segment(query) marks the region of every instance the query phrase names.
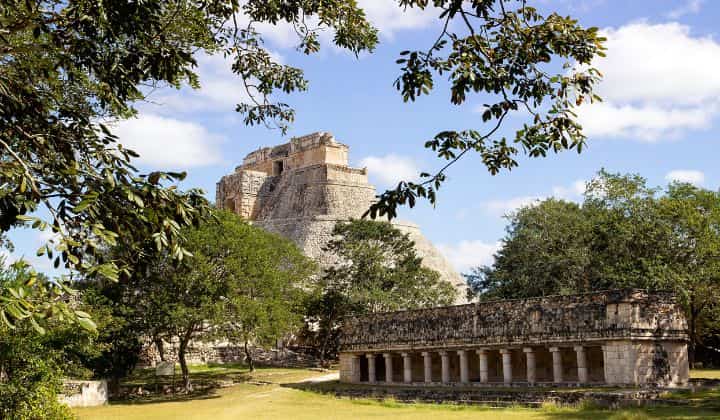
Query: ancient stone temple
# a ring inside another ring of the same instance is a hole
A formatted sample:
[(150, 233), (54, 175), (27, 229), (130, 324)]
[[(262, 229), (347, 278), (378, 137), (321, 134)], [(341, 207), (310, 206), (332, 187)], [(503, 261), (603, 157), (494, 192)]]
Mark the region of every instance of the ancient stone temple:
[[(291, 239), (310, 257), (326, 266), (333, 263), (333, 257), (321, 250), (330, 238), (335, 222), (361, 217), (375, 200), (376, 190), (368, 181), (367, 169), (352, 168), (348, 164), (348, 146), (337, 142), (330, 133), (315, 133), (306, 136), (294, 138), (288, 143), (273, 147), (262, 148), (247, 155), (235, 172), (222, 178), (217, 184), (216, 197), (216, 206), (233, 211), (257, 225)], [(465, 302), (465, 281), (439, 252), (421, 233), (415, 224), (404, 222), (394, 222), (395, 226), (409, 235), (416, 245), (418, 253), (423, 259), (423, 264), (439, 272), (442, 279), (450, 282), (458, 288), (458, 303)]]
[(428, 384), (459, 384), (483, 386), (519, 384), (590, 384), (680, 386), (687, 383), (689, 372), (687, 352), (687, 323), (672, 294), (650, 293), (640, 290), (622, 290), (520, 300), (493, 301), (455, 306), (377, 314), (346, 319), (342, 331), (340, 357), (340, 377), (343, 382), (423, 385)]

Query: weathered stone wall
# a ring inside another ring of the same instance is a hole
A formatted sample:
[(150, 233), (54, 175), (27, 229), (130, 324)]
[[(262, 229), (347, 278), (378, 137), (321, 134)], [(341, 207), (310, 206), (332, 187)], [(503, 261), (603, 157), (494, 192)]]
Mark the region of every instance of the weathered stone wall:
[[(192, 340), (186, 351), (186, 361), (190, 364), (223, 363), (236, 363), (245, 361), (244, 347), (221, 342), (205, 342)], [(259, 365), (290, 367), (307, 367), (316, 366), (318, 362), (315, 356), (286, 349), (267, 349), (251, 346), (250, 352), (255, 363)], [(154, 367), (162, 360), (154, 344), (148, 342), (144, 347), (140, 359), (139, 367)], [(170, 343), (164, 342), (164, 353), (166, 361), (177, 362), (177, 342)]]
[(352, 376), (352, 363), (350, 359), (349, 355), (341, 356), (339, 359), (339, 363), (338, 368), (340, 378), (341, 377), (346, 377), (348, 378)]
[(375, 189), (367, 182), (367, 175), (359, 170), (329, 165), (315, 165), (287, 171), (278, 179), (260, 205), (260, 210), (253, 220), (264, 221), (304, 218), (322, 215), (333, 216), (339, 219), (348, 219), (352, 217), (360, 217), (364, 211), (375, 201)]
[(531, 299), (494, 301), (455, 306), (388, 313), (375, 314), (345, 319), (341, 340), (341, 351), (440, 347), (465, 346), (469, 344), (490, 345), (566, 342), (574, 340), (605, 340), (609, 338), (686, 339), (687, 323), (672, 294), (651, 294), (638, 290), (621, 290), (566, 296), (555, 296)]
[(650, 341), (628, 341), (610, 341), (604, 346), (606, 382), (610, 384), (621, 384), (626, 383), (667, 385), (686, 382), (689, 375), (689, 367), (686, 342)]
[(335, 141), (334, 137), (329, 133), (322, 132), (294, 138), (288, 143), (272, 147), (265, 147), (249, 154), (244, 158), (243, 163), (237, 170), (250, 170), (263, 172), (272, 175), (279, 175), (279, 171), (304, 167), (324, 163), (347, 166), (348, 162), (348, 147)]
[(252, 219), (256, 218), (264, 200), (267, 195), (267, 190), (272, 181), (271, 177), (264, 173), (255, 171), (241, 171), (226, 176), (217, 184), (216, 191), (216, 196), (218, 200), (217, 206), (234, 212), (247, 219)]
[[(317, 133), (311, 135), (295, 138), (289, 143), (271, 148), (261, 149), (248, 155), (236, 172), (221, 179), (216, 189), (216, 205), (235, 212), (267, 230), (291, 239), (310, 257), (317, 260), (321, 266), (327, 267), (337, 262), (336, 258), (321, 250), (331, 237), (333, 228), (337, 222), (360, 217), (375, 200), (376, 190), (368, 181), (367, 170), (348, 167), (348, 147), (337, 142), (329, 133)], [(457, 304), (466, 302), (466, 281), (453, 268), (446, 259), (422, 234), (417, 226), (406, 222), (393, 222), (399, 229), (408, 234), (415, 243), (424, 265), (439, 272), (442, 279), (451, 283), (458, 289)]]
[(494, 301), (455, 306), (365, 315), (345, 318), (340, 341), (341, 382), (426, 383), (482, 383), (524, 383), (627, 384), (645, 386), (681, 386), (687, 383), (689, 376), (687, 354), (687, 322), (672, 293), (648, 293), (642, 290), (615, 290), (567, 296), (553, 296), (531, 299)]
[(63, 380), (63, 393), (58, 396), (59, 401), (71, 407), (90, 407), (104, 405), (108, 403), (108, 395), (107, 382), (104, 380), (93, 381), (89, 380)]

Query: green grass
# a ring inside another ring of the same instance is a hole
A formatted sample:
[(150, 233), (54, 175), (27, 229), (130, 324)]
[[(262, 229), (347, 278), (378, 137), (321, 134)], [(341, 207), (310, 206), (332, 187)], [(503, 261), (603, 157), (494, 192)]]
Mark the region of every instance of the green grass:
[(720, 369), (694, 369), (690, 371), (690, 375), (692, 378), (715, 379), (720, 379)]
[[(180, 396), (163, 396), (161, 401), (150, 399), (128, 402), (119, 402), (102, 407), (75, 410), (80, 419), (181, 419), (185, 420), (200, 419), (222, 420), (229, 419), (350, 419), (385, 418), (394, 420), (415, 419), (594, 419), (611, 420), (669, 418), (681, 419), (720, 418), (720, 410), (715, 406), (720, 399), (719, 390), (704, 394), (695, 392), (689, 406), (623, 410), (601, 410), (590, 406), (578, 408), (563, 408), (548, 404), (539, 409), (513, 407), (500, 409), (496, 408), (442, 404), (405, 404), (393, 401), (381, 401), (340, 399), (333, 396), (299, 389), (292, 385), (324, 373), (309, 370), (262, 368), (251, 374), (244, 368), (237, 366), (223, 367), (193, 367), (193, 379), (197, 382), (231, 379), (244, 382), (228, 388), (215, 389), (208, 393), (187, 398)], [(130, 379), (135, 383), (141, 383), (152, 377), (151, 372), (142, 371)], [(688, 395), (678, 394), (676, 398), (688, 399)]]

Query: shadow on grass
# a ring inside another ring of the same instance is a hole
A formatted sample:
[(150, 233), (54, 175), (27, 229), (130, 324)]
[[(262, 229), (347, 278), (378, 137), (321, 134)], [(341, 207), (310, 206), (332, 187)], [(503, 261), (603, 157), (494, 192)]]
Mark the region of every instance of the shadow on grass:
[(146, 396), (137, 396), (132, 398), (120, 399), (114, 399), (110, 401), (111, 405), (139, 405), (164, 403), (193, 401), (206, 400), (220, 398), (220, 396), (215, 394), (216, 388), (199, 391), (194, 391), (187, 393), (165, 394), (153, 394)]
[(580, 419), (617, 420), (640, 420), (662, 418), (670, 418), (691, 420), (712, 418), (716, 419), (720, 418), (720, 411), (708, 408), (701, 408), (693, 406), (685, 406), (677, 407), (663, 406), (636, 408), (631, 408), (611, 409), (588, 406), (589, 407), (569, 408), (552, 408), (543, 407), (542, 414), (544, 418), (561, 420)]
[(512, 394), (535, 393), (539, 395), (548, 393), (565, 394), (576, 394), (590, 392), (612, 392), (629, 388), (611, 387), (606, 386), (600, 387), (582, 387), (544, 388), (521, 386), (505, 387), (501, 386), (485, 387), (479, 387), (455, 385), (451, 387), (441, 385), (433, 386), (434, 385), (412, 386), (394, 385), (388, 386), (381, 383), (372, 385), (368, 384), (354, 384), (342, 383), (337, 380), (333, 381), (315, 382), (301, 382), (284, 384), (280, 386), (301, 390), (325, 394), (333, 393), (338, 394), (345, 392), (376, 391), (380, 393), (389, 393), (401, 391), (413, 392), (431, 391), (446, 392), (451, 391), (496, 394), (500, 393), (507, 394)]
[(121, 387), (122, 392), (111, 397), (111, 404), (116, 405), (145, 404), (212, 399), (221, 397), (217, 391), (222, 388), (238, 385), (252, 385), (257, 386), (278, 385), (288, 382), (299, 382), (310, 374), (310, 369), (297, 369), (279, 368), (268, 366), (258, 366), (254, 372), (249, 372), (248, 367), (241, 364), (209, 364), (203, 365), (190, 366), (190, 378), (193, 389), (191, 392), (183, 392), (181, 385), (181, 375), (177, 368), (174, 376), (156, 377), (154, 369), (139, 369), (122, 382)]
[[(540, 398), (532, 404), (520, 401), (512, 402), (513, 393), (526, 395), (534, 393), (539, 397), (548, 395), (550, 390), (540, 390), (529, 388), (476, 388), (460, 387), (448, 389), (447, 387), (424, 387), (390, 386), (340, 383), (336, 381), (318, 382), (308, 382), (288, 383), (281, 386), (298, 390), (342, 398), (349, 398), (360, 404), (378, 404), (390, 407), (399, 407), (414, 404), (452, 410), (481, 410), (505, 408), (518, 408), (537, 409), (545, 418), (558, 419), (580, 419), (625, 420), (660, 418), (674, 418), (683, 419), (720, 418), (720, 387), (710, 387), (696, 391), (686, 390), (671, 391), (662, 396), (662, 400), (637, 400), (638, 407), (610, 408), (604, 407), (591, 400), (580, 400), (577, 405), (562, 406), (552, 402), (543, 402)], [(467, 401), (451, 400), (432, 393), (467, 393), (468, 391), (489, 396), (488, 400)], [(561, 389), (551, 391), (562, 393), (584, 393), (587, 389)], [(511, 396), (505, 400), (492, 401), (492, 395), (502, 395)], [(422, 393), (431, 394), (423, 397)]]
[(209, 364), (201, 367), (192, 367), (190, 374), (192, 390), (186, 393), (182, 388), (182, 376), (178, 372), (173, 376), (156, 377), (153, 369), (144, 369), (138, 370), (121, 383), (121, 395), (112, 397), (110, 402), (114, 405), (127, 405), (150, 404), (169, 402), (177, 402), (221, 398), (215, 393), (222, 387), (246, 383), (261, 385), (268, 383), (254, 380), (254, 376), (243, 365), (226, 365), (222, 366)]

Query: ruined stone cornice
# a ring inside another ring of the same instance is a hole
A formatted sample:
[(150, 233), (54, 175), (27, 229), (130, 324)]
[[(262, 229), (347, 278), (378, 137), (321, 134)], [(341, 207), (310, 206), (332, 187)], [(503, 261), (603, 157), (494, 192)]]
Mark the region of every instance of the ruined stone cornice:
[(345, 351), (375, 348), (436, 347), (479, 345), (510, 345), (514, 343), (541, 344), (582, 340), (644, 340), (667, 339), (687, 341), (687, 323), (672, 293), (662, 292), (652, 293), (639, 289), (626, 289), (595, 292), (575, 295), (565, 295), (526, 299), (498, 300), (443, 307), (381, 313), (345, 318), (341, 340), (341, 348)]

